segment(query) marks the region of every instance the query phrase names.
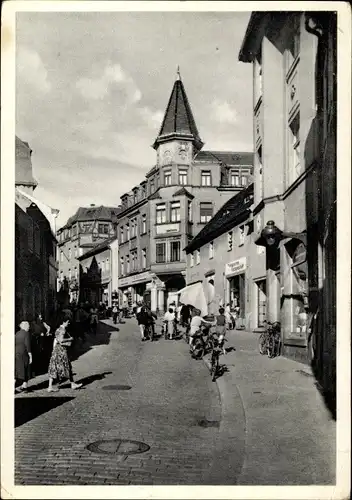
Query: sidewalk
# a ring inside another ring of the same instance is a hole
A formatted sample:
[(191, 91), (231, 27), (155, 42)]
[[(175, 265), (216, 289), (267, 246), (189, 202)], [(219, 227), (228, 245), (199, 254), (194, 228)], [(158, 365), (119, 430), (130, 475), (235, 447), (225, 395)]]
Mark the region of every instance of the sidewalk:
[[(217, 381), (221, 396), (222, 408), (221, 440), (224, 446), (223, 456), (231, 452), (231, 442), (238, 441), (239, 430), (236, 426), (241, 410), (238, 406), (238, 396), (242, 404), (245, 424), (243, 449), (245, 453), (243, 464), (237, 480), (238, 485), (258, 484), (263, 485), (286, 485), (333, 484), (335, 480), (335, 466), (336, 432), (335, 425), (315, 385), (315, 380), (309, 366), (281, 357), (271, 359), (258, 353), (258, 334), (244, 331), (229, 331), (227, 337), (226, 348), (236, 348), (220, 358), (220, 363), (225, 364), (228, 369)], [(203, 359), (209, 367), (209, 358)]]

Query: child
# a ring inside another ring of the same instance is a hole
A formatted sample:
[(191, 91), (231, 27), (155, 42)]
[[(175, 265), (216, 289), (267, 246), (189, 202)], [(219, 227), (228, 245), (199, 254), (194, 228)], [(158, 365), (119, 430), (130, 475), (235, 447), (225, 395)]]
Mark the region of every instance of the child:
[(218, 341), (219, 345), (223, 350), (223, 354), (227, 354), (224, 345), (224, 341), (226, 333), (226, 327), (227, 319), (225, 315), (225, 309), (221, 307), (219, 310), (219, 314), (216, 318), (216, 332), (218, 336)]
[(175, 315), (174, 310), (171, 306), (168, 311), (165, 313), (164, 318), (164, 323), (168, 324), (167, 325), (167, 329), (169, 337), (170, 341), (171, 340), (174, 333), (174, 331)]

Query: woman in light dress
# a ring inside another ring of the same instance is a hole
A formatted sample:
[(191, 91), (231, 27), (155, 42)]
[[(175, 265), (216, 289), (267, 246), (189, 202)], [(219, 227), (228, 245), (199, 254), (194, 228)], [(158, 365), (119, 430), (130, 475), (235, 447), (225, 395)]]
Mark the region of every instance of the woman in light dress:
[(55, 332), (55, 336), (52, 353), (49, 364), (48, 373), (49, 381), (48, 392), (56, 392), (60, 389), (57, 387), (53, 387), (54, 380), (61, 381), (67, 379), (71, 382), (71, 389), (78, 389), (83, 385), (74, 383), (71, 363), (68, 356), (67, 349), (72, 343), (72, 337), (67, 336), (66, 330), (71, 318), (65, 315), (59, 323), (59, 326)]

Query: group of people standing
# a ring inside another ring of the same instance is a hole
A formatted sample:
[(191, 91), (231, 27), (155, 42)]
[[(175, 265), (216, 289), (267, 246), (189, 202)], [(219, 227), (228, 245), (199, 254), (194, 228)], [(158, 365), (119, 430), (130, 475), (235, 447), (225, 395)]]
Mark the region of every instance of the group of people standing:
[(55, 392), (59, 389), (53, 385), (55, 381), (70, 380), (72, 389), (78, 389), (82, 385), (74, 382), (71, 363), (68, 350), (76, 339), (84, 340), (87, 333), (96, 334), (98, 322), (98, 306), (87, 304), (73, 304), (61, 310), (52, 322), (54, 324), (53, 335), (51, 328), (44, 320), (42, 315), (38, 313), (33, 322), (23, 321), (19, 324), (19, 329), (15, 335), (15, 392), (26, 392), (28, 388), (28, 382), (31, 376), (47, 373), (49, 378), (48, 391)]

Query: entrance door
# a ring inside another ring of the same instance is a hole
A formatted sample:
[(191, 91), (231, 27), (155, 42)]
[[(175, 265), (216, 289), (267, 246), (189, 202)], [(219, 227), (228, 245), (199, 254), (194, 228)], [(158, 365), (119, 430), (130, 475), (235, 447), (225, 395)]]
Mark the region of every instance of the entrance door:
[(266, 301), (267, 303), (266, 294), (266, 281), (265, 279), (256, 282), (257, 288), (257, 323), (258, 327), (262, 327), (264, 326), (264, 322), (266, 319)]

